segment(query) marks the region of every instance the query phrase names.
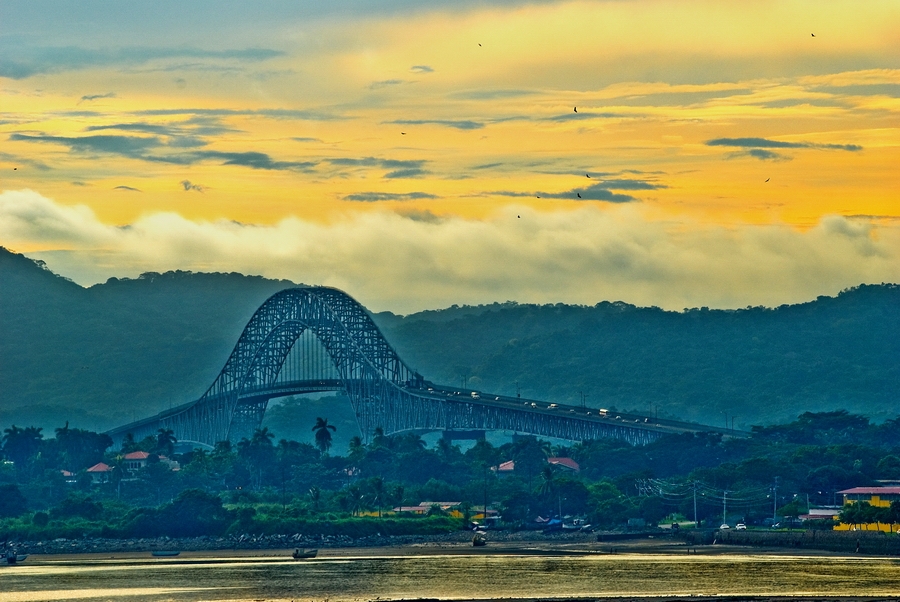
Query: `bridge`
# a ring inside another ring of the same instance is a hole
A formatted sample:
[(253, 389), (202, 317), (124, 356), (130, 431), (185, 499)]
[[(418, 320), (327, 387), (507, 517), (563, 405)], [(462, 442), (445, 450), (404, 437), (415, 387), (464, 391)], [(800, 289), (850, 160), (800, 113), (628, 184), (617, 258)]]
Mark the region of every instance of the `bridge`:
[(261, 305), (249, 321), (219, 375), (199, 399), (107, 432), (118, 446), (129, 433), (137, 440), (157, 433), (159, 429), (171, 429), (180, 442), (211, 446), (220, 441), (249, 437), (260, 426), (269, 401), (282, 396), (341, 390), (348, 396), (364, 438), (368, 439), (379, 426), (387, 434), (417, 430), (500, 430), (577, 441), (605, 438), (621, 439), (632, 444), (646, 444), (666, 434), (686, 432), (719, 432), (726, 435), (738, 434), (725, 429), (598, 410), (438, 385), (430, 382), (408, 367), (398, 356), (361, 305), (344, 292), (330, 287), (295, 287), (278, 292)]

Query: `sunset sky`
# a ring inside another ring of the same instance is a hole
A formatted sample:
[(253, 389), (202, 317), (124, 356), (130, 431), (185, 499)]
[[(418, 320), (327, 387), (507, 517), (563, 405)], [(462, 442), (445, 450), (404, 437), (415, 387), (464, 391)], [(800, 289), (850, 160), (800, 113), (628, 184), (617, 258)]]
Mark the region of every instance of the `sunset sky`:
[(668, 308), (770, 305), (803, 301), (863, 283), (900, 282), (900, 2), (761, 1), (757, 2), (623, 0), (559, 2), (480, 1), (262, 1), (257, 3), (193, 0), (147, 2), (2, 0), (0, 12), (0, 245), (47, 262), (50, 269), (85, 285), (148, 271), (232, 271), (341, 287), (371, 309), (399, 312), (496, 301), (594, 303), (607, 299)]

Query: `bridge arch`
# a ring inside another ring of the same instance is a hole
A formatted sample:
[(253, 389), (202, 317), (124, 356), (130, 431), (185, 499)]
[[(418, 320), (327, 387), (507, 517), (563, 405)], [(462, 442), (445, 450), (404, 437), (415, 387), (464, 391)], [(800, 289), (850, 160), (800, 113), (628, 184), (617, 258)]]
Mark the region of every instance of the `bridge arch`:
[[(304, 332), (310, 331), (325, 349), (351, 402), (363, 433), (369, 434), (378, 424), (381, 407), (380, 401), (390, 389), (422, 381), (421, 377), (400, 359), (362, 306), (343, 291), (326, 287), (297, 287), (276, 293), (258, 308), (246, 326), (219, 375), (200, 399), (165, 419), (167, 427), (182, 433), (183, 438), (200, 441), (234, 440), (250, 434), (261, 422), (268, 400), (258, 393), (272, 388), (292, 347)], [(192, 418), (182, 419), (199, 411), (205, 416), (198, 422)]]
[[(603, 438), (617, 438), (633, 444), (645, 444), (667, 433), (718, 430), (711, 427), (679, 424), (648, 424), (649, 420), (615, 421), (580, 408), (497, 395), (485, 395), (429, 383), (400, 359), (363, 307), (343, 291), (327, 287), (295, 287), (278, 292), (263, 303), (249, 320), (220, 373), (200, 399), (108, 432), (118, 445), (129, 432), (138, 440), (162, 428), (171, 429), (178, 440), (213, 445), (219, 441), (249, 437), (261, 423), (270, 398), (296, 393), (336, 390), (346, 391), (365, 439), (379, 426), (388, 434), (409, 430), (461, 429), (504, 430), (576, 441)], [(278, 383), (279, 375), (294, 345), (306, 332), (321, 344), (336, 376)]]

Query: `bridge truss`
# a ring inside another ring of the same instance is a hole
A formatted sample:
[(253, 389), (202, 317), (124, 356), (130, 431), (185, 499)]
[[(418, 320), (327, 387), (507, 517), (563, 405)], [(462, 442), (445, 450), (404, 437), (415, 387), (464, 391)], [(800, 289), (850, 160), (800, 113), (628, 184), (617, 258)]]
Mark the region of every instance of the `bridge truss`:
[(473, 394), (431, 384), (404, 363), (388, 343), (363, 307), (346, 293), (329, 287), (300, 287), (283, 290), (271, 297), (254, 313), (217, 378), (200, 399), (108, 432), (117, 444), (129, 433), (137, 440), (157, 433), (158, 429), (171, 429), (178, 440), (213, 446), (217, 441), (247, 438), (261, 424), (269, 399), (283, 395), (342, 390), (348, 395), (364, 438), (369, 438), (378, 426), (387, 434), (412, 430), (464, 429), (501, 430), (572, 440), (618, 438), (633, 444), (646, 444), (673, 430), (654, 424), (616, 422), (609, 417), (591, 416), (571, 408), (562, 411), (545, 403), (524, 402), (518, 398)]

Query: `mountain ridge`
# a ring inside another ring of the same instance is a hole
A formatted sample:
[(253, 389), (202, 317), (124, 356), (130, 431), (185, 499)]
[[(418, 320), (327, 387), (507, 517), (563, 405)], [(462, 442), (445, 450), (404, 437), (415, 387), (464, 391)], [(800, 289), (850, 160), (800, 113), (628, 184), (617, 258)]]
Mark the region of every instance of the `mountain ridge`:
[[(478, 306), (454, 306), (402, 316), (385, 311), (371, 315), (404, 360), (432, 381), (534, 398), (590, 405), (642, 411), (714, 424), (736, 417), (736, 427), (790, 420), (805, 411), (846, 409), (880, 419), (894, 417), (900, 348), (900, 285), (862, 285), (800, 304), (727, 310), (699, 308), (678, 312), (606, 301), (591, 306), (558, 304), (538, 305), (508, 301)], [(52, 425), (71, 419), (76, 426), (105, 429), (198, 398), (217, 375), (254, 310), (272, 294), (296, 283), (234, 273), (150, 272), (133, 279), (113, 279), (85, 288), (57, 275), (44, 264), (0, 248), (0, 423)]]

